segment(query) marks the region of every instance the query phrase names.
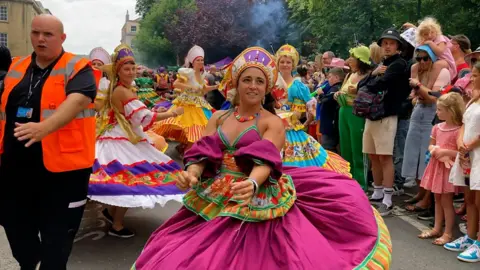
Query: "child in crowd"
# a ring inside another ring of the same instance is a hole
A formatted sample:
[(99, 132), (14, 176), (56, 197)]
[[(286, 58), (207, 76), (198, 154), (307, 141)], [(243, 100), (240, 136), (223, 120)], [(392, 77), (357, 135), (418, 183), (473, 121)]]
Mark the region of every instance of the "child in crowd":
[(304, 124), (304, 125), (307, 129), (307, 133), (311, 136), (315, 138), (317, 137), (317, 122), (315, 122), (316, 116), (317, 99), (311, 99), (310, 101), (306, 103), (307, 110), (306, 113), (306, 120)]
[[(455, 78), (457, 73), (455, 61), (450, 48), (452, 45), (451, 40), (442, 34), (441, 26), (435, 18), (428, 17), (421, 21), (416, 31), (416, 40), (418, 46), (424, 45), (428, 45), (439, 59), (439, 60), (434, 63), (432, 76), (428, 83), (427, 88), (432, 89), (437, 78), (443, 68), (447, 68), (450, 72), (451, 78)], [(414, 65), (413, 64), (411, 74), (413, 79), (418, 77), (418, 63)]]
[[(437, 117), (444, 122), (438, 124), (433, 127), (430, 142), (429, 149), (431, 156), (430, 160), (427, 166), (421, 182), (421, 186), (435, 194), (435, 224), (432, 230), (422, 232), (418, 238), (427, 239), (438, 237), (433, 242), (433, 244), (442, 246), (451, 241), (452, 241), (454, 222), (455, 224), (455, 214), (453, 204), (453, 196), (455, 192), (455, 188), (453, 184), (449, 182), (449, 178), (450, 170), (457, 154), (457, 148), (456, 143), (459, 131), (462, 124), (462, 118), (465, 106), (462, 96), (457, 93), (449, 93), (440, 97), (437, 102)], [(445, 229), (442, 235), (443, 220), (445, 223)]]
[(465, 201), (467, 205), (467, 234), (452, 242), (445, 245), (444, 248), (451, 251), (458, 252), (462, 252), (457, 258), (462, 261), (469, 262), (480, 262), (480, 235), (478, 234), (479, 228), (480, 202), (480, 63), (477, 63), (473, 68), (471, 77), (473, 85), (472, 98), (468, 104), (463, 119), (463, 124), (457, 141), (457, 145), (459, 152), (450, 176), (451, 181), (457, 186), (465, 186)]

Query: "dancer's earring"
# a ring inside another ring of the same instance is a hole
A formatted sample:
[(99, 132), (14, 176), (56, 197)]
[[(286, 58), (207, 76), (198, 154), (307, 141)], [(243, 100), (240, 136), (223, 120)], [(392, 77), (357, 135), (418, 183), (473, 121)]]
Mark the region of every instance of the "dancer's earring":
[(262, 100), (262, 105), (266, 104), (265, 103), (265, 96)]

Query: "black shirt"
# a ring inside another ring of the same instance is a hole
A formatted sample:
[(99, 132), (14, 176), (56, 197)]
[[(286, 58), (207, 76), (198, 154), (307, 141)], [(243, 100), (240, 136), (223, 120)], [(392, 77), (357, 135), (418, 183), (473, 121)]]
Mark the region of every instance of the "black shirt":
[[(29, 140), (21, 141), (14, 137), (15, 122), (21, 123), (34, 122), (40, 122), (40, 106), (42, 89), (51, 71), (63, 54), (63, 53), (51, 64), (47, 68), (41, 69), (35, 62), (36, 57), (35, 53), (32, 54), (31, 63), (21, 81), (12, 90), (8, 98), (6, 106), (6, 123), (4, 139), (4, 152), (1, 156), (2, 160), (1, 162), (2, 166), (18, 166), (22, 167), (31, 166), (43, 166), (42, 148), (40, 142), (35, 143), (27, 148), (24, 146)], [(90, 98), (94, 101), (96, 94), (97, 88), (93, 70), (89, 65), (76, 74), (67, 84), (66, 91), (67, 95), (74, 93), (80, 93)], [(18, 107), (25, 107), (34, 109), (30, 119), (26, 118), (16, 118)], [(27, 98), (29, 91), (31, 77), (33, 73), (32, 86), (32, 94), (27, 106)]]
[(384, 105), (385, 113), (384, 117), (399, 115), (402, 109), (402, 104), (408, 97), (410, 93), (409, 80), (410, 75), (408, 72), (408, 63), (398, 54), (397, 54), (386, 59), (383, 63), (387, 68), (384, 74), (379, 76), (375, 79), (368, 82), (367, 87), (368, 91), (374, 93), (387, 90), (384, 100)]
[(326, 92), (322, 95), (319, 96), (319, 103), (321, 103), (320, 112), (320, 123), (321, 121), (320, 129), (320, 133), (332, 136), (338, 136), (338, 129), (335, 124), (338, 122), (338, 112), (339, 108), (338, 103), (334, 98), (334, 94), (339, 91), (342, 85), (342, 81), (328, 88), (328, 92)]

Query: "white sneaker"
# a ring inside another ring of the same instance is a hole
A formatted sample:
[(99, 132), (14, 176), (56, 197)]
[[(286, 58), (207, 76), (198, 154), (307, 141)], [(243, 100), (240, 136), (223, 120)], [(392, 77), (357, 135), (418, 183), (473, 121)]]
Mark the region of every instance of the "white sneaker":
[(458, 255), (457, 259), (461, 260), (461, 261), (473, 263), (478, 262), (480, 262), (480, 243), (479, 241), (475, 241), (475, 243), (473, 244), (467, 249), (459, 255)]
[(393, 188), (394, 190), (393, 195), (396, 196), (400, 196), (404, 194), (405, 192), (403, 188), (400, 188), (396, 185), (394, 185)]
[(405, 183), (404, 186), (404, 187), (408, 188), (412, 188), (416, 186), (417, 186), (416, 180), (411, 178), (408, 178)]

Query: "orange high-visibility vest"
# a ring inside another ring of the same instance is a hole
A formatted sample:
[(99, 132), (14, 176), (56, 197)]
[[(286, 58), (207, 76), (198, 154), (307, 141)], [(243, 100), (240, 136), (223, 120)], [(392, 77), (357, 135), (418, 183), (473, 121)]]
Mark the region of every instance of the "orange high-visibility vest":
[[(82, 111), (68, 124), (56, 131), (48, 135), (41, 141), (43, 154), (43, 159), (46, 169), (52, 172), (63, 172), (70, 171), (92, 167), (95, 159), (95, 115), (94, 104), (91, 103), (88, 108)], [(70, 53), (65, 52), (56, 64), (47, 78), (42, 89), (40, 109), (40, 121), (44, 120), (55, 113), (56, 109), (67, 99), (66, 90), (67, 84), (77, 73), (89, 64), (88, 60)], [(12, 64), (4, 80), (4, 91), (1, 97), (0, 104), (0, 154), (3, 153), (4, 138), (6, 121), (6, 109), (9, 95), (16, 85), (21, 81), (25, 74), (31, 63), (31, 56), (21, 58), (17, 58)]]

